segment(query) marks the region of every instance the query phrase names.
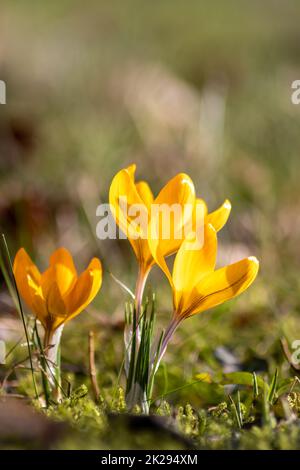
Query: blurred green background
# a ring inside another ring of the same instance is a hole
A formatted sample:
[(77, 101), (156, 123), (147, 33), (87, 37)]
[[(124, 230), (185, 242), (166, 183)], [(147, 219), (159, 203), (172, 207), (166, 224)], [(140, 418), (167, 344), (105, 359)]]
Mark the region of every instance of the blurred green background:
[[(123, 305), (128, 296), (109, 276), (108, 270), (133, 289), (138, 265), (127, 241), (96, 240), (96, 206), (107, 201), (110, 181), (118, 170), (133, 162), (137, 163), (137, 178), (149, 180), (155, 192), (180, 170), (191, 175), (200, 197), (205, 198), (211, 211), (229, 197), (233, 207), (229, 222), (220, 235), (219, 261), (221, 265), (254, 254), (261, 260), (261, 271), (255, 284), (239, 299), (184, 323), (166, 357), (169, 388), (182, 385), (196, 373), (222, 369), (223, 363), (216, 358), (215, 349), (222, 346), (233, 352), (243, 370), (274, 371), (274, 361), (284, 362), (280, 354), (279, 338), (283, 331), (292, 340), (300, 337), (300, 280), (300, 194), (299, 189), (300, 107), (291, 103), (291, 83), (300, 77), (300, 4), (296, 1), (195, 1), (166, 0), (159, 2), (128, 0), (107, 2), (99, 1), (54, 0), (50, 2), (2, 0), (0, 10), (0, 78), (7, 83), (7, 105), (0, 105), (0, 225), (8, 240), (12, 254), (23, 245), (43, 269), (53, 248), (63, 245), (70, 249), (82, 269), (92, 255), (100, 255), (106, 269), (102, 290), (93, 306), (65, 328), (64, 361), (86, 367), (87, 330), (94, 328), (98, 335), (97, 358), (100, 388), (114, 383), (121, 362)], [(170, 313), (171, 293), (163, 274), (154, 269), (149, 283), (158, 293), (158, 306), (162, 324)], [(0, 316), (3, 338), (14, 340), (18, 322), (3, 285)], [(162, 393), (166, 384), (166, 370), (159, 372), (158, 393)], [(186, 393), (193, 404), (201, 402), (201, 392)], [(173, 361), (179, 350), (181, 360)], [(176, 399), (186, 399), (183, 391)], [(283, 364), (283, 375), (289, 367)]]

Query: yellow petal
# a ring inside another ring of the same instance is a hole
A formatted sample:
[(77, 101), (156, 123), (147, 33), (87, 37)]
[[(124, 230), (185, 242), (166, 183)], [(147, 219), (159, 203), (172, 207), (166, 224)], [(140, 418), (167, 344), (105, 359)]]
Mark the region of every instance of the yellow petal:
[(133, 164), (129, 165), (126, 169), (126, 170), (129, 174), (134, 181), (134, 179), (136, 168), (136, 164)]
[(204, 200), (199, 198), (196, 198), (192, 213), (192, 218), (187, 223), (185, 227), (185, 238), (189, 237), (190, 236), (190, 232), (192, 232), (194, 237), (196, 235), (197, 231), (203, 231), (204, 224), (206, 223), (206, 218), (208, 211), (207, 206)]
[(47, 327), (48, 313), (45, 299), (44, 298), (41, 291), (41, 287), (39, 290), (35, 291), (32, 296), (32, 309), (36, 316), (43, 325), (46, 329)]
[(42, 273), (40, 283), (43, 298), (47, 299), (48, 296), (52, 286), (56, 281), (56, 275), (55, 266), (50, 266), (47, 270)]
[(13, 270), (18, 290), (21, 296), (25, 301), (28, 306), (36, 315), (43, 323), (46, 311), (45, 308), (45, 303), (41, 295), (40, 286), (41, 274), (36, 266), (23, 248), (21, 248), (16, 254), (13, 265)]
[(102, 269), (101, 262), (97, 258), (93, 258), (90, 263), (88, 267), (78, 278), (73, 288), (68, 295), (65, 300), (67, 308), (67, 319), (68, 321), (72, 318), (77, 315), (86, 308), (88, 304), (92, 301), (98, 292), (101, 286), (102, 282)]
[(184, 238), (184, 228), (192, 217), (193, 209), (195, 202), (195, 189), (192, 181), (187, 174), (180, 173), (167, 183), (154, 201), (154, 203), (158, 209), (157, 213), (151, 214), (151, 218), (149, 234), (149, 244), (150, 250), (156, 262), (166, 274), (170, 282), (172, 282), (169, 270), (164, 258), (177, 251)]
[[(183, 235), (184, 235), (183, 239), (179, 241), (178, 245), (174, 251), (174, 252), (178, 251), (182, 243), (185, 238), (197, 240), (196, 241), (201, 244), (201, 240), (200, 240), (203, 236), (204, 231), (204, 227), (207, 220), (206, 218), (208, 211), (206, 203), (203, 199), (197, 198), (195, 202), (194, 206), (192, 210), (192, 215), (191, 219), (187, 221), (185, 225)], [(190, 245), (186, 243), (183, 248)]]
[(50, 260), (50, 266), (54, 268), (54, 275), (55, 281), (59, 289), (62, 296), (66, 295), (73, 286), (77, 278), (77, 274), (72, 257), (68, 250), (64, 248), (59, 248), (51, 255)]
[[(149, 214), (146, 205), (143, 200), (138, 191), (139, 188), (144, 198), (146, 192), (145, 185), (136, 187), (134, 180), (135, 164), (118, 172), (113, 179), (109, 193), (109, 199), (111, 211), (116, 221), (120, 228), (127, 236), (131, 245), (140, 264), (147, 266), (153, 264), (153, 259), (148, 244), (147, 238)], [(142, 227), (134, 228), (133, 223), (135, 217), (140, 217), (142, 223)], [(129, 209), (134, 209), (132, 213), (128, 215)], [(149, 190), (146, 197), (149, 199)]]
[(257, 275), (259, 267), (259, 261), (254, 257), (249, 257), (238, 262), (217, 270), (201, 279), (199, 283), (192, 291), (189, 300), (189, 306), (182, 314), (183, 317), (187, 317), (200, 312), (207, 310), (235, 297), (247, 289), (255, 279)]
[[(128, 239), (140, 264), (146, 268), (151, 266), (154, 262), (153, 258), (150, 251), (146, 235), (148, 235), (144, 232), (143, 237), (139, 237), (135, 239)], [(137, 165), (133, 164), (126, 168), (132, 180), (135, 185), (136, 190), (142, 201), (145, 205), (148, 211), (147, 216), (148, 219), (151, 209), (151, 204), (153, 203), (154, 197), (152, 192), (148, 184), (144, 181), (142, 181), (135, 183), (134, 177), (135, 177), (136, 166)]]
[(195, 204), (197, 206), (201, 208), (201, 211), (200, 211), (205, 217), (208, 213), (208, 210), (206, 202), (201, 198), (197, 198)]
[(198, 233), (197, 245), (194, 241), (185, 240), (182, 244), (175, 258), (172, 275), (174, 288), (174, 305), (177, 312), (182, 309), (184, 309), (188, 301), (191, 290), (199, 283), (201, 279), (214, 270), (216, 262), (217, 250), (217, 238), (215, 229), (210, 224), (206, 224), (203, 229), (203, 233)]
[[(147, 239), (147, 225), (149, 217), (148, 210), (138, 192), (131, 174), (127, 169), (123, 169), (116, 174), (112, 181), (110, 188), (109, 195), (110, 209), (116, 221), (120, 228), (129, 239), (136, 239), (140, 237)], [(141, 221), (141, 225), (135, 223), (138, 217)]]
[(139, 239), (135, 240), (129, 239), (130, 243), (132, 247), (140, 265), (144, 269), (150, 268), (154, 263), (154, 260), (152, 255), (150, 251), (148, 240), (139, 238)]
[(207, 215), (207, 223), (211, 223), (214, 227), (217, 232), (223, 228), (223, 227), (226, 223), (229, 217), (231, 210), (231, 205), (230, 200), (226, 199), (220, 208), (219, 208), (213, 212)]
[(39, 285), (41, 275), (38, 269), (26, 252), (24, 248), (20, 248), (15, 257), (13, 265), (13, 270), (15, 278), (17, 283), (18, 289), (26, 302), (30, 307), (31, 299), (30, 294), (28, 298), (28, 276), (32, 279), (32, 283), (37, 286)]
[(151, 209), (151, 205), (154, 201), (154, 197), (152, 192), (148, 184), (145, 181), (141, 181), (135, 184), (138, 193), (142, 200), (146, 206), (150, 214)]
[[(169, 253), (170, 247), (167, 245), (174, 240), (183, 239), (183, 228), (187, 222), (191, 219), (193, 209), (195, 202), (195, 190), (194, 185), (190, 177), (184, 173), (180, 173), (173, 178), (163, 187), (158, 196), (154, 199), (154, 204), (159, 206), (160, 205), (166, 208), (166, 222), (169, 222), (169, 216), (171, 213), (170, 222), (171, 222), (169, 231), (171, 236), (171, 240), (162, 240), (161, 247), (163, 253)], [(163, 235), (163, 231), (164, 227), (159, 223), (159, 235)], [(175, 213), (174, 209), (178, 208), (178, 217), (175, 217)], [(159, 222), (157, 215), (156, 216), (156, 221)]]
[(66, 315), (66, 307), (61, 294), (58, 286), (56, 282), (54, 282), (51, 286), (49, 290), (48, 296), (46, 300), (48, 314), (50, 318), (61, 317), (65, 317)]

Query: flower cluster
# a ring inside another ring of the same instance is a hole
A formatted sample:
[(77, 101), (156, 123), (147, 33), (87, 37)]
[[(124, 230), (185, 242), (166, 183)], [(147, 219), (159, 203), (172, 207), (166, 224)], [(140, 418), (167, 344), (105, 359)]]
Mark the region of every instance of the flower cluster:
[[(178, 174), (167, 183), (155, 198), (146, 181), (135, 182), (135, 164), (116, 173), (110, 186), (109, 201), (112, 214), (120, 229), (127, 235), (138, 262), (138, 272), (135, 293), (135, 302), (130, 315), (127, 311), (125, 326), (125, 368), (127, 380), (127, 404), (131, 408), (138, 403), (146, 413), (151, 396), (154, 377), (166, 348), (175, 330), (184, 319), (212, 308), (240, 294), (251, 285), (257, 275), (259, 264), (256, 258), (249, 257), (230, 265), (216, 269), (217, 246), (217, 233), (227, 222), (231, 209), (231, 203), (227, 200), (214, 212), (209, 213), (205, 202), (196, 196), (194, 185), (190, 177), (183, 173)], [(16, 283), (20, 294), (45, 329), (44, 346), (47, 356), (57, 366), (56, 355), (63, 325), (84, 310), (97, 294), (102, 284), (102, 269), (100, 259), (93, 258), (85, 271), (78, 276), (72, 257), (65, 248), (60, 248), (51, 255), (49, 268), (42, 273), (32, 261), (22, 247), (16, 255), (13, 268)], [(147, 309), (143, 307), (143, 295), (148, 275), (156, 263), (166, 275), (173, 292), (173, 309), (169, 324), (156, 340), (152, 342), (153, 326), (153, 311), (147, 319)], [(152, 211), (152, 205), (182, 208), (177, 217), (170, 217), (170, 228), (168, 237), (162, 235), (159, 213)], [(138, 205), (143, 225), (135, 223), (131, 208)], [(171, 274), (165, 258), (175, 255)], [(183, 210), (188, 206), (190, 211)], [(126, 206), (121, 202), (126, 200)]]
[[(130, 357), (132, 373), (130, 377), (130, 383), (127, 389), (129, 407), (138, 402), (146, 412), (151, 395), (151, 384), (165, 350), (174, 332), (182, 320), (216, 306), (240, 294), (250, 286), (258, 273), (259, 263), (254, 256), (216, 270), (217, 244), (217, 233), (227, 222), (231, 209), (231, 204), (227, 199), (215, 212), (209, 213), (205, 201), (196, 197), (194, 185), (190, 177), (183, 173), (176, 175), (162, 188), (157, 197), (154, 196), (149, 186), (145, 181), (135, 182), (135, 164), (117, 173), (111, 184), (109, 197), (112, 214), (122, 231), (126, 233), (137, 258), (139, 268), (135, 294), (135, 318), (131, 325), (131, 332), (127, 337), (134, 339)], [(149, 329), (140, 334), (140, 325), (149, 325), (140, 319), (144, 288), (149, 273), (154, 264), (158, 265), (168, 278), (173, 294), (173, 312), (168, 327), (161, 337), (156, 350), (151, 356), (145, 367), (146, 380), (137, 366), (140, 355), (145, 356), (144, 349), (140, 354), (141, 342)], [(168, 207), (182, 206), (181, 217), (174, 220), (167, 239), (161, 235), (157, 213), (151, 210), (152, 205), (160, 205)], [(139, 206), (143, 214), (141, 220), (146, 220), (149, 228), (146, 233), (133, 223), (131, 206)], [(171, 275), (165, 258), (176, 253)], [(187, 219), (184, 209), (186, 205), (192, 208)], [(185, 229), (188, 225), (190, 229), (190, 236)], [(126, 198), (126, 207), (121, 203)], [(138, 373), (136, 379), (133, 378), (136, 370)], [(196, 220), (200, 213), (202, 220)], [(124, 345), (129, 348), (128, 340)]]

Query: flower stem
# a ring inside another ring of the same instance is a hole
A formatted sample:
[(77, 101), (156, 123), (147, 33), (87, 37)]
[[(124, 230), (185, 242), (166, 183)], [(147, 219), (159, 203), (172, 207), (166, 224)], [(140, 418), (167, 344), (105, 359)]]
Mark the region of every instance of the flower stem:
[(140, 264), (136, 283), (135, 294), (135, 306), (136, 328), (136, 332), (135, 330), (136, 338), (136, 350), (138, 350), (140, 341), (139, 323), (141, 314), (143, 295), (144, 291), (146, 282), (151, 268), (149, 267), (145, 267), (144, 265)]
[(47, 362), (48, 376), (48, 380), (55, 399), (60, 401), (61, 397), (61, 388), (60, 365), (60, 348), (60, 340), (64, 325), (63, 324), (53, 331), (48, 328), (45, 332), (44, 342), (45, 356)]
[(165, 352), (169, 342), (178, 326), (180, 322), (180, 321), (174, 314), (173, 317), (166, 330), (165, 333), (160, 350), (159, 357), (157, 362), (159, 367), (159, 365), (161, 360)]
[(137, 278), (135, 293), (135, 299), (136, 317), (137, 323), (138, 325), (139, 318), (140, 316), (143, 297), (144, 290), (148, 275), (149, 275), (150, 269), (149, 267), (144, 267), (143, 265), (139, 265), (138, 277)]
[(149, 414), (149, 406), (150, 400), (148, 400), (146, 390), (143, 390), (137, 382), (133, 384), (131, 389), (127, 395), (126, 400), (127, 406), (129, 410), (132, 410), (136, 405), (139, 406), (143, 414)]

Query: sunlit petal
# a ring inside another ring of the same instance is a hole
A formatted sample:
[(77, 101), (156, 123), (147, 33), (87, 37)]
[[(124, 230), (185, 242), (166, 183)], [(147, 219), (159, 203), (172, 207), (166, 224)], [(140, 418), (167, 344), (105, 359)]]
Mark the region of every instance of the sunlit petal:
[(28, 307), (32, 309), (32, 296), (38, 288), (39, 286), (41, 275), (38, 269), (26, 252), (22, 247), (18, 251), (15, 257), (13, 267), (14, 274), (19, 292), (25, 301)]
[(231, 204), (230, 202), (227, 198), (222, 205), (218, 209), (207, 215), (207, 222), (212, 224), (217, 232), (223, 228), (223, 227), (226, 223), (229, 217), (231, 210)]
[(184, 227), (192, 217), (195, 200), (195, 191), (193, 183), (189, 176), (183, 173), (180, 173), (170, 180), (164, 187), (154, 201), (156, 208), (155, 212), (151, 214), (151, 218), (149, 234), (149, 244), (150, 250), (156, 262), (166, 274), (170, 282), (172, 282), (170, 273), (164, 258), (169, 255), (177, 251), (184, 238)]
[(197, 198), (195, 204), (196, 205), (201, 208), (201, 211), (204, 215), (205, 217), (208, 213), (208, 208), (206, 202), (201, 198)]
[(129, 239), (130, 243), (139, 262), (139, 264), (145, 268), (152, 266), (154, 264), (154, 260), (150, 250), (148, 240), (139, 238), (135, 240)]
[(215, 229), (210, 224), (206, 224), (203, 229), (202, 233), (198, 233), (198, 237), (192, 241), (186, 239), (182, 244), (175, 258), (172, 275), (175, 295), (174, 296), (174, 302), (176, 310), (185, 306), (188, 301), (191, 290), (195, 286), (208, 274), (214, 270), (216, 262), (217, 250), (217, 238)]
[(189, 300), (189, 308), (181, 314), (185, 317), (207, 310), (220, 304), (238, 295), (247, 289), (255, 279), (257, 275), (259, 267), (259, 261), (254, 257), (249, 257), (230, 265), (217, 270), (201, 279), (199, 283), (191, 292)]
[(50, 260), (50, 266), (54, 268), (54, 275), (55, 281), (57, 285), (62, 296), (66, 295), (72, 287), (76, 281), (77, 277), (77, 273), (76, 269), (74, 265), (73, 259), (70, 253), (67, 249), (63, 248), (59, 248), (51, 255)]
[(156, 224), (156, 231), (160, 241), (160, 248), (164, 256), (174, 253), (184, 238), (184, 232), (183, 228), (192, 217), (193, 208), (195, 203), (195, 190), (194, 185), (190, 177), (184, 173), (180, 173), (170, 180), (162, 189), (157, 197), (155, 198), (154, 203), (159, 210), (158, 213), (151, 214), (151, 222)]
[(42, 273), (40, 283), (42, 294), (45, 299), (47, 299), (50, 290), (52, 286), (56, 281), (56, 270), (54, 264), (47, 269), (47, 270)]
[(136, 168), (136, 164), (133, 164), (129, 165), (126, 169), (126, 170), (129, 174), (132, 179), (134, 180)]
[(66, 307), (61, 294), (58, 286), (56, 282), (53, 282), (49, 290), (48, 295), (46, 299), (46, 302), (48, 314), (51, 319), (53, 319), (56, 317), (65, 317), (66, 315)]
[(146, 206), (150, 214), (151, 209), (151, 205), (154, 201), (154, 197), (150, 187), (149, 186), (145, 181), (140, 181), (135, 184), (138, 193), (142, 200)]
[[(136, 239), (140, 237), (147, 239), (147, 227), (149, 216), (148, 211), (143, 201), (138, 192), (131, 174), (127, 169), (123, 169), (116, 174), (111, 183), (109, 194), (109, 199), (111, 211), (117, 223), (122, 231), (130, 238)], [(139, 225), (138, 222), (142, 222)]]
[(93, 258), (88, 267), (78, 278), (73, 288), (66, 298), (65, 301), (67, 308), (67, 320), (69, 320), (80, 313), (94, 298), (98, 292), (101, 286), (102, 282), (102, 267), (100, 262), (97, 258)]

